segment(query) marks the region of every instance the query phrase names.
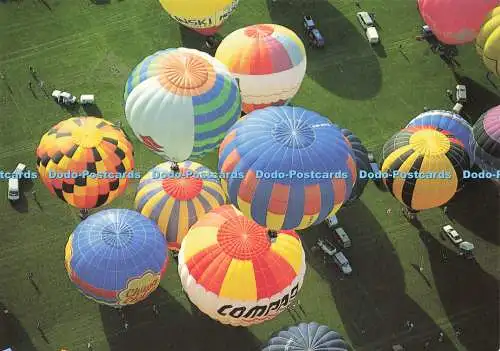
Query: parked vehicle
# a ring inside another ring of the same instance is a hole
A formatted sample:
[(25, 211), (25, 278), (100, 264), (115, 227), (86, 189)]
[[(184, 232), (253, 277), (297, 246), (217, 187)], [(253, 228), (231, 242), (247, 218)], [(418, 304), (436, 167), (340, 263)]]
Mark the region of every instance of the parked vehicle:
[(314, 46), (315, 47), (320, 48), (324, 47), (325, 41), (324, 43), (324, 39), (319, 30), (316, 26), (314, 21), (311, 16), (304, 16), (304, 25), (305, 33), (310, 45)]
[(52, 96), (57, 103), (60, 104), (70, 105), (76, 103), (77, 98), (71, 94), (67, 92), (62, 92), (59, 90), (55, 90), (52, 92)]
[(362, 27), (365, 31), (365, 34), (367, 39), (370, 44), (375, 44), (379, 42), (380, 40), (378, 32), (375, 26), (375, 22), (371, 16), (368, 12), (362, 11), (364, 12), (358, 12), (356, 15), (358, 20)]
[(348, 235), (342, 227), (336, 227), (333, 232), (335, 240), (340, 246), (346, 249), (351, 247), (352, 245), (351, 239), (350, 239)]
[(459, 233), (450, 225), (447, 225), (442, 228), (444, 232), (452, 242), (453, 244), (458, 245), (463, 242), (463, 240)]
[(337, 265), (341, 270), (343, 274), (348, 275), (352, 274), (352, 268), (348, 260), (343, 253), (339, 251), (334, 254), (334, 260)]
[(337, 251), (337, 250), (334, 245), (327, 240), (325, 239), (318, 239), (317, 242), (317, 246), (326, 254), (330, 256), (333, 256)]
[(334, 215), (331, 216), (326, 218), (325, 221), (328, 227), (331, 229), (335, 228), (338, 224), (338, 220), (336, 216)]
[(19, 200), (20, 198), (20, 179), (22, 174), (26, 168), (26, 165), (22, 163), (19, 163), (16, 168), (12, 173), (11, 176), (8, 181), (8, 200), (13, 201)]
[(457, 85), (456, 88), (456, 99), (458, 103), (461, 103), (466, 102), (467, 98), (467, 90), (465, 85)]

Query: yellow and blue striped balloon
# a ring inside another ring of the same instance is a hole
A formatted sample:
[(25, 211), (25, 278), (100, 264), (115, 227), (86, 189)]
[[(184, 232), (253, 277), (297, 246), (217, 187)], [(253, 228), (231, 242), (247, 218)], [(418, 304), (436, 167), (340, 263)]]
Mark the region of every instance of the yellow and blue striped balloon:
[(179, 171), (172, 171), (172, 163), (166, 162), (158, 165), (149, 171), (140, 181), (135, 200), (135, 209), (142, 214), (157, 223), (161, 231), (165, 234), (169, 249), (178, 250), (184, 237), (193, 224), (201, 217), (208, 212), (225, 204), (226, 196), (221, 186), (218, 176), (205, 166), (191, 161), (186, 161), (178, 164)]

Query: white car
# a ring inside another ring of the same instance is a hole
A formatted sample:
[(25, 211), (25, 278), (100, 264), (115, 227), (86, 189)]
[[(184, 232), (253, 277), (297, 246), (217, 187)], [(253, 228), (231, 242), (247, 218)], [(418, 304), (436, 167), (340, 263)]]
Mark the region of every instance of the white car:
[(334, 237), (338, 244), (339, 244), (344, 248), (346, 249), (351, 247), (352, 245), (351, 239), (350, 239), (348, 235), (342, 227), (338, 227), (334, 229)]
[(334, 260), (337, 265), (341, 270), (343, 274), (348, 275), (352, 274), (352, 267), (351, 267), (349, 262), (343, 253), (339, 251), (334, 254)]
[(11, 176), (8, 181), (8, 200), (13, 201), (19, 200), (20, 196), (19, 186), (20, 182), (19, 180), (21, 177), (26, 167), (26, 165), (22, 163), (19, 163), (16, 168), (12, 173)]
[(456, 88), (456, 98), (457, 102), (465, 102), (467, 99), (467, 90), (465, 85), (457, 85)]
[(331, 229), (335, 228), (338, 224), (338, 220), (336, 216), (334, 215), (331, 216), (326, 218), (325, 221), (328, 227)]
[(370, 27), (374, 27), (374, 22), (369, 13), (367, 12), (358, 12), (356, 15), (358, 20), (363, 28), (364, 29), (366, 29)]
[(447, 225), (442, 228), (445, 233), (449, 238), (455, 245), (458, 245), (463, 242), (463, 240), (458, 232), (450, 225)]
[(333, 256), (337, 251), (337, 250), (334, 245), (327, 241), (328, 240), (318, 239), (317, 242), (318, 247), (325, 253), (330, 256)]

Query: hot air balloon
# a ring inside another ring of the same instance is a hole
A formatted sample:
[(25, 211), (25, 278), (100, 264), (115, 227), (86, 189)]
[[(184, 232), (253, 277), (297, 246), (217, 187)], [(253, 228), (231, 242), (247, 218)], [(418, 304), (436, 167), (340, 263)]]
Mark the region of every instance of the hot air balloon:
[(342, 133), (348, 142), (351, 147), (356, 165), (357, 170), (357, 174), (356, 181), (352, 190), (349, 198), (346, 202), (346, 204), (351, 203), (359, 198), (362, 194), (368, 182), (369, 178), (366, 176), (360, 176), (360, 171), (364, 171), (368, 173), (373, 171), (372, 170), (370, 165), (370, 161), (368, 157), (368, 151), (363, 145), (360, 139), (348, 129), (341, 129)]
[(179, 172), (172, 172), (170, 163), (168, 162), (158, 165), (149, 171), (140, 181), (135, 200), (135, 207), (137, 211), (156, 222), (160, 229), (166, 236), (168, 243), (169, 249), (178, 250), (183, 239), (192, 225), (200, 218), (209, 211), (225, 204), (226, 196), (221, 186), (220, 181), (216, 174), (200, 164), (188, 161), (179, 164)]
[(181, 24), (203, 35), (208, 36), (215, 34), (223, 23), (232, 13), (236, 8), (238, 4), (239, 0), (159, 0), (165, 11), (169, 13), (172, 18)]
[(351, 148), (338, 127), (319, 114), (299, 107), (285, 106), (281, 107), (270, 107), (252, 112), (237, 122), (224, 139), (219, 151), (219, 171), (226, 177), (222, 179), (223, 187), (226, 187), (229, 201), (250, 218), (259, 224), (274, 230), (287, 229), (303, 229), (321, 222), (329, 216), (334, 214), (350, 196), (352, 188), (356, 180), (357, 170)]
[(75, 117), (61, 122), (50, 129), (42, 138), (36, 151), (38, 172), (44, 184), (50, 192), (69, 204), (80, 209), (89, 209), (108, 204), (124, 192), (131, 178), (135, 177), (132, 171), (134, 167), (133, 150), (132, 145), (122, 130), (111, 123), (101, 118), (91, 117)]
[(301, 288), (306, 269), (305, 256), (300, 239), (294, 231), (285, 231), (274, 234), (247, 218), (233, 206), (225, 205), (210, 212), (199, 220), (190, 230), (184, 239), (179, 254), (179, 264), (178, 269), (182, 285), (190, 300), (203, 312), (219, 322), (236, 326), (247, 326), (260, 323), (273, 318), (283, 311), (297, 295)]
[(272, 337), (261, 351), (347, 351), (351, 350), (346, 342), (340, 334), (332, 330), (327, 326), (313, 322), (309, 323), (301, 323), (296, 326), (289, 327), (287, 330), (280, 331), (276, 336)]
[(476, 47), (477, 51), (482, 58), (485, 65), (489, 70), (497, 76), (500, 76), (500, 5), (488, 14), (476, 40)]
[(418, 0), (418, 6), (422, 17), (425, 22), (432, 30), (438, 40), (446, 44), (453, 45), (465, 44), (474, 41), (486, 16), (494, 7), (498, 5), (498, 0)]
[(305, 75), (306, 69), (306, 54), (304, 46), (299, 37), (291, 30), (283, 26), (272, 24), (258, 24), (236, 30), (227, 36), (220, 44), (216, 53), (216, 58), (226, 65), (234, 76), (239, 79), (243, 105), (243, 111), (247, 113), (260, 108), (273, 105), (283, 105), (293, 98), (298, 91)]
[(489, 110), (480, 117), (473, 127), (473, 147), (476, 157), (476, 162), (483, 170), (496, 173), (500, 170), (500, 105)]
[(228, 130), (241, 115), (241, 102), (237, 81), (231, 76), (226, 67), (208, 54), (193, 49), (179, 48), (160, 51), (146, 58), (133, 70), (128, 79), (125, 92), (125, 109), (127, 120), (137, 137), (152, 151), (171, 161), (180, 162), (192, 157), (199, 158), (218, 147)]
[(410, 211), (418, 211), (438, 207), (448, 202), (463, 185), (463, 171), (469, 169), (470, 163), (469, 158), (462, 142), (449, 132), (444, 130), (439, 130), (432, 127), (415, 127), (404, 128), (386, 142), (383, 148), (383, 163), (381, 169), (384, 175), (384, 182), (393, 196), (407, 207)]
[(457, 114), (449, 111), (436, 110), (432, 110), (420, 114), (411, 120), (406, 127), (433, 127), (439, 131), (444, 130), (450, 133), (459, 140), (464, 146), (467, 152), (471, 162), (471, 166), (474, 162), (474, 153), (472, 150), (472, 126), (463, 118)]
[(65, 265), (70, 279), (85, 296), (99, 303), (117, 307), (134, 304), (143, 300), (158, 287), (159, 283), (167, 268), (168, 258), (167, 244), (165, 238), (153, 222), (137, 212), (125, 209), (107, 209), (92, 215), (78, 225), (69, 238), (65, 251)]

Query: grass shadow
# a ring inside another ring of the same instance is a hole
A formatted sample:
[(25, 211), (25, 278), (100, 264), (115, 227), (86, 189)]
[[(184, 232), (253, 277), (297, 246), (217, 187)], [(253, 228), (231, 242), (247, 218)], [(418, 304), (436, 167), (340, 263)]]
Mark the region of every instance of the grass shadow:
[[(428, 250), (432, 273), (434, 277), (436, 288), (447, 316), (456, 331), (460, 330), (461, 334), (457, 336), (461, 344), (469, 351), (497, 350), (499, 338), (499, 317), (498, 313), (500, 306), (498, 298), (498, 285), (495, 278), (482, 270), (480, 266), (473, 260), (467, 260), (461, 257), (455, 252), (443, 245), (432, 235), (423, 229), (418, 234)], [(447, 263), (443, 263), (442, 259), (443, 255), (447, 257)]]
[(363, 35), (348, 19), (327, 0), (305, 0), (279, 1), (267, 0), (267, 6), (273, 22), (288, 27), (297, 33), (307, 45), (303, 24), (303, 16), (310, 14), (325, 39), (325, 47), (320, 50), (312, 49), (307, 52), (308, 65), (307, 70), (307, 75), (321, 86), (337, 96), (354, 100), (365, 100), (376, 96), (382, 87), (382, 73), (377, 57)]
[(373, 50), (377, 55), (377, 56), (381, 58), (385, 58), (387, 57), (387, 53), (383, 44), (382, 43), (378, 43), (373, 45)]
[[(440, 329), (435, 323), (406, 292), (405, 272), (394, 248), (379, 223), (362, 201), (357, 201), (350, 206), (341, 210), (337, 216), (342, 226), (350, 235), (353, 242), (353, 249), (343, 250), (353, 266), (353, 275), (347, 279), (339, 280), (337, 275), (331, 280), (331, 292), (345, 329), (356, 351), (389, 350), (393, 344), (401, 344), (408, 350), (422, 350), (425, 341), (436, 339)], [(306, 246), (311, 247), (318, 236), (332, 238), (331, 230), (324, 225), (318, 225), (315, 231), (302, 236)], [(326, 265), (316, 257), (311, 257), (309, 264), (323, 276), (330, 277), (332, 269), (336, 269), (333, 263)], [(409, 332), (405, 324), (408, 319), (415, 324), (414, 330)], [(455, 349), (445, 347), (438, 349), (444, 351)]]
[(97, 5), (106, 5), (111, 3), (111, 1), (109, 0), (92, 0), (92, 4), (93, 3)]
[(96, 104), (85, 104), (81, 106), (87, 116), (102, 117), (104, 117), (103, 116), (102, 112)]
[(464, 106), (462, 115), (467, 118), (469, 122), (473, 124), (485, 112), (489, 109), (500, 104), (500, 95), (492, 91), (488, 88), (468, 77), (461, 75), (454, 70), (454, 74), (457, 84), (464, 84), (467, 88), (468, 101)]
[(470, 180), (463, 190), (457, 193), (450, 203), (447, 205), (449, 218), (458, 223), (472, 232), (479, 237), (489, 242), (500, 245), (500, 233), (499, 229), (500, 217), (500, 196), (500, 186), (491, 181), (483, 180)]
[[(101, 318), (111, 351), (135, 351), (144, 349), (146, 340), (149, 351), (179, 350), (186, 351), (212, 350), (227, 351), (239, 350), (244, 351), (253, 351), (260, 350), (261, 343), (248, 329), (226, 326), (214, 321), (197, 311), (191, 313), (175, 300), (172, 295), (160, 286), (146, 301), (127, 308), (125, 313), (129, 326), (128, 330), (124, 331), (120, 313), (112, 308), (105, 306), (100, 306)], [(159, 315), (153, 313), (153, 303), (159, 307)]]
[(9, 307), (1, 303), (0, 304), (0, 349), (3, 350), (9, 347), (15, 350), (32, 351), (36, 351), (37, 349), (32, 343), (28, 334), (14, 314), (10, 310), (9, 313), (4, 313), (4, 310)]

